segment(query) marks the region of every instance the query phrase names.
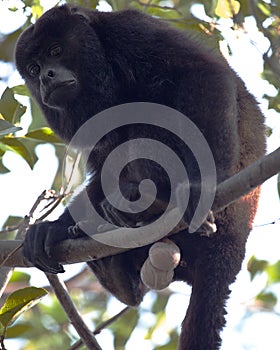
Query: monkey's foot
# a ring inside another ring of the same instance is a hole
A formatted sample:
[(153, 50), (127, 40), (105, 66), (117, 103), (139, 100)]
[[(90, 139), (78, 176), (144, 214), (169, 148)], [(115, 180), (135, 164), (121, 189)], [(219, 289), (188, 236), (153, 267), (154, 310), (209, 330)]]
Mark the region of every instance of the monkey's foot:
[(210, 210), (205, 221), (203, 223), (199, 228), (197, 231), (201, 236), (204, 236), (209, 237), (214, 234), (217, 230), (217, 227), (215, 223), (215, 218), (213, 212)]

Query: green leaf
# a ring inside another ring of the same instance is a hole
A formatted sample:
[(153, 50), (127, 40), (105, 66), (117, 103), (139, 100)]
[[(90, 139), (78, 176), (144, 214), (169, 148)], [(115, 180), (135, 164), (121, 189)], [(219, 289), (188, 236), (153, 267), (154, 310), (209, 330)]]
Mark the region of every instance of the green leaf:
[(25, 136), (27, 138), (35, 139), (40, 141), (54, 143), (64, 144), (55, 134), (49, 127), (42, 127), (42, 128), (28, 132)]
[(271, 136), (273, 132), (272, 128), (271, 128), (267, 126), (265, 128), (265, 135), (266, 137), (270, 137)]
[(19, 216), (12, 216), (12, 215), (8, 217), (3, 225), (3, 227), (14, 226), (18, 225), (21, 221), (22, 223), (23, 218)]
[[(279, 112), (280, 108), (280, 104), (279, 93), (278, 95), (274, 97), (269, 97), (271, 96), (264, 95), (264, 98), (268, 100), (269, 102), (268, 108), (270, 109), (274, 109)], [(265, 75), (264, 77), (267, 81), (271, 82), (271, 79), (266, 79)], [(266, 75), (267, 77), (267, 74)]]
[(11, 123), (5, 120), (0, 118), (0, 137), (3, 136), (10, 134), (22, 129), (21, 127), (18, 127)]
[(7, 8), (10, 10), (8, 11), (14, 12), (18, 11), (18, 7), (14, 6), (12, 7)]
[(46, 290), (42, 288), (28, 287), (15, 291), (14, 293), (10, 294), (3, 306), (0, 310), (0, 323), (5, 329), (11, 324), (25, 311), (32, 307), (40, 301), (44, 296), (48, 294)]
[(116, 322), (111, 325), (110, 324), (110, 329), (113, 330), (114, 336), (114, 348), (117, 349), (124, 349), (126, 343), (129, 339), (131, 334), (135, 328), (138, 323), (139, 319), (139, 313), (136, 309), (131, 309), (125, 314)]
[(210, 0), (204, 0), (203, 2), (205, 11), (207, 15), (211, 17), (215, 17), (215, 11), (217, 7), (218, 3), (218, 0), (214, 0), (208, 1)]
[(166, 324), (166, 314), (164, 309), (156, 314), (156, 321), (154, 325), (148, 330), (145, 336), (145, 339), (151, 339), (155, 331), (156, 331), (162, 327), (162, 326)]
[(14, 93), (14, 94), (18, 94), (19, 95), (31, 97), (31, 95), (27, 87), (25, 86), (27, 85), (19, 85), (12, 87), (12, 89)]
[(167, 304), (169, 299), (170, 295), (166, 294), (168, 295), (159, 294), (156, 299), (152, 307), (152, 312), (155, 314), (164, 310), (165, 310)]
[(5, 240), (14, 239), (16, 229), (17, 229), (19, 223), (24, 221), (22, 217), (13, 216), (9, 216), (6, 220), (2, 227), (4, 228), (2, 229), (10, 229), (3, 235), (3, 239)]
[(260, 1), (257, 5), (260, 10), (261, 10), (264, 15), (268, 17), (271, 16), (271, 13), (269, 4), (260, 3)]
[(30, 152), (28, 148), (24, 143), (24, 139), (20, 138), (10, 137), (6, 137), (1, 140), (0, 145), (0, 149), (4, 150), (9, 150), (21, 156), (29, 165), (31, 169), (32, 169), (37, 160), (37, 158), (34, 152)]
[(19, 122), (23, 114), (25, 114), (27, 107), (22, 105), (23, 104), (18, 103), (14, 112), (13, 119), (13, 123), (15, 123)]
[(25, 273), (20, 271), (14, 271), (12, 274), (12, 275), (9, 281), (10, 283), (17, 282), (25, 282), (29, 283), (31, 278), (30, 274)]
[(252, 12), (251, 5), (248, 1), (249, 0), (239, 0), (240, 6), (241, 6), (240, 11), (242, 14), (243, 18), (251, 15)]
[(268, 261), (264, 260), (259, 260), (254, 256), (252, 256), (248, 262), (247, 267), (248, 270), (250, 274), (251, 280), (253, 280), (256, 275), (265, 271), (268, 265)]
[(34, 1), (35, 4), (31, 7), (33, 17), (36, 19), (38, 19), (43, 13), (43, 8), (39, 3), (38, 1)]
[(268, 278), (268, 284), (280, 283), (280, 260), (273, 264), (268, 266), (266, 270), (267, 270)]
[(277, 303), (278, 300), (276, 296), (271, 292), (262, 292), (256, 296), (256, 300), (261, 302), (262, 306), (266, 308), (272, 309)]
[(167, 350), (176, 349), (178, 344), (178, 340), (179, 336), (177, 331), (175, 330), (169, 333), (170, 339), (167, 344), (166, 344), (162, 346), (157, 347), (156, 350)]
[(14, 123), (18, 121), (21, 116), (25, 111), (25, 107), (20, 104), (14, 97), (14, 94), (12, 89), (10, 88), (6, 88), (1, 97), (0, 102), (0, 113), (4, 116), (5, 120), (10, 121), (8, 122)]
[(173, 19), (180, 18), (181, 16), (176, 9), (166, 9), (158, 7), (159, 8), (155, 7), (150, 6), (152, 7), (148, 7), (146, 12), (152, 16), (158, 17), (164, 19)]
[[(3, 161), (3, 159), (2, 158), (5, 153), (5, 151), (1, 150), (1, 146), (0, 149), (0, 174), (5, 174), (10, 172), (10, 170), (4, 166)], [(0, 142), (0, 147), (1, 145), (1, 140)]]
[(27, 324), (21, 323), (23, 324), (17, 324), (13, 326), (8, 328), (6, 333), (5, 338), (18, 338), (22, 336), (22, 335), (30, 330), (35, 327), (33, 327), (32, 324)]
[(218, 17), (225, 18), (231, 18), (239, 12), (240, 8), (240, 4), (238, 1), (232, 0), (218, 0), (217, 6), (215, 12)]
[(6, 62), (12, 62), (14, 58), (14, 50), (16, 42), (19, 36), (22, 31), (22, 28), (2, 37), (4, 36), (2, 35), (1, 34), (0, 47), (0, 60), (2, 60)]
[[(10, 172), (10, 170), (6, 167), (4, 165), (0, 156), (0, 174), (6, 174)], [(0, 152), (1, 154), (1, 149)]]
[(44, 126), (48, 126), (45, 118), (37, 103), (31, 98), (30, 100), (30, 104), (31, 110), (32, 120), (28, 130), (31, 131), (36, 130)]
[(52, 296), (52, 297), (48, 299), (51, 299), (49, 303), (48, 301), (48, 305), (44, 304), (43, 303), (39, 305), (39, 309), (42, 314), (44, 315), (48, 315), (49, 318), (52, 318), (54, 323), (57, 324), (66, 324), (68, 321), (66, 314), (64, 313), (60, 303), (59, 302), (56, 298)]

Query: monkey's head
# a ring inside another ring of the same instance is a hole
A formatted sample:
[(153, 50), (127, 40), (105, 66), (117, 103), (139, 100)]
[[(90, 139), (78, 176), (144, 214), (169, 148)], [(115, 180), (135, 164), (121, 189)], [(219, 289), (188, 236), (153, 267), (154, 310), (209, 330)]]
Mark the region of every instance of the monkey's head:
[(32, 95), (40, 106), (50, 125), (67, 142), (84, 122), (98, 112), (96, 105), (100, 104), (100, 94), (105, 88), (105, 82), (108, 75), (108, 68), (99, 39), (86, 12), (80, 13), (79, 8), (68, 6), (60, 6), (47, 11), (39, 20), (24, 31), (18, 39), (15, 52), (15, 60), (18, 71), (24, 79)]

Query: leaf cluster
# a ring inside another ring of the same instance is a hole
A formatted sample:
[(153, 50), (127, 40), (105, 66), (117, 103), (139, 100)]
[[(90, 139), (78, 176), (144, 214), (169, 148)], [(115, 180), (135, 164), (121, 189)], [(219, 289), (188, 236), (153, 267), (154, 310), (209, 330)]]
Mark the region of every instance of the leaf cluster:
[[(263, 53), (264, 65), (262, 77), (276, 88), (273, 96), (265, 95), (270, 108), (280, 112), (280, 0), (269, 1), (261, 0), (252, 1), (248, 0), (171, 0), (167, 1), (157, 0), (107, 0), (106, 2), (113, 11), (128, 8), (134, 8), (164, 20), (181, 29), (190, 31), (213, 48), (218, 49), (221, 41), (225, 41), (219, 29), (220, 19), (230, 21), (232, 30), (245, 32), (244, 21), (246, 17), (253, 16), (256, 22), (257, 28), (268, 40), (268, 49)], [(43, 303), (24, 313), (30, 304), (38, 300), (45, 294), (44, 290), (31, 287), (28, 274), (16, 273), (11, 281), (10, 286), (25, 284), (25, 288), (12, 293), (0, 311), (0, 347), (4, 338), (21, 338), (27, 340), (22, 349), (33, 349), (68, 348), (77, 339), (58, 303), (52, 296), (48, 296), (48, 304)], [(37, 162), (36, 147), (41, 144), (50, 143), (55, 147), (57, 158), (62, 159), (65, 146), (46, 124), (40, 111), (24, 85), (11, 88), (7, 87), (0, 98), (0, 175), (9, 172), (3, 161), (4, 155), (8, 152), (13, 152), (26, 161), (32, 169)], [(160, 345), (153, 341), (155, 334), (161, 329), (166, 317), (164, 311), (172, 293), (168, 291), (155, 297), (149, 309), (131, 310), (109, 328), (112, 335), (115, 349), (124, 349), (128, 339), (136, 329), (145, 327), (146, 331), (145, 339), (150, 341), (152, 348), (160, 350), (174, 350), (178, 337), (178, 332), (175, 328), (165, 329), (168, 339), (165, 343)], [(252, 280), (262, 273), (266, 276), (267, 283), (255, 298), (260, 307), (273, 311), (279, 297), (272, 287), (280, 282), (280, 260), (273, 264), (265, 260), (259, 260), (253, 256), (247, 265)], [(23, 25), (9, 34), (0, 34), (0, 61), (10, 64), (14, 70), (13, 59), (15, 43), (20, 33), (44, 12), (40, 0), (23, 0), (22, 5), (23, 15), (26, 19)], [(85, 312), (90, 312), (90, 319), (94, 326), (98, 326), (99, 322), (106, 318), (106, 311), (111, 299), (96, 287), (96, 281), (93, 281), (93, 292), (88, 292), (77, 284), (73, 288), (73, 298)], [(95, 9), (102, 4), (100, 0), (78, 0), (70, 2)], [(54, 181), (54, 188), (59, 188), (62, 169), (60, 167)], [(11, 218), (6, 223), (12, 226), (18, 224), (19, 218)], [(31, 116), (31, 122), (27, 127), (24, 119), (26, 115)], [(147, 327), (143, 321), (148, 315), (152, 320)], [(13, 6), (10, 11), (14, 13), (22, 10)], [(24, 312), (23, 316), (13, 325), (13, 321)], [(200, 8), (201, 17), (197, 15), (195, 8)], [(0, 77), (3, 83), (8, 77)], [(231, 46), (227, 45), (229, 55)], [(277, 190), (280, 194), (280, 184)]]

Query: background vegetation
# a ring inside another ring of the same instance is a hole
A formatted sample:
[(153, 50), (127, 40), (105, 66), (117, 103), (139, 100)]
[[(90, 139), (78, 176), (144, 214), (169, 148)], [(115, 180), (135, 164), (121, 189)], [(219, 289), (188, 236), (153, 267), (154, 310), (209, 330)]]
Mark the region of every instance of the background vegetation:
[[(280, 84), (280, 1), (242, 0), (209, 0), (199, 1), (177, 0), (80, 0), (73, 3), (94, 9), (119, 10), (127, 8), (135, 8), (165, 20), (183, 30), (191, 31), (212, 46), (221, 49), (224, 55), (231, 61), (233, 48), (237, 46), (241, 49), (244, 38), (248, 47), (253, 47), (255, 54), (248, 50), (248, 69), (261, 58), (262, 71), (261, 76), (269, 88), (261, 93), (263, 98), (262, 104), (269, 111), (274, 110), (272, 124), (276, 128), (267, 128), (268, 138), (274, 139), (280, 146), (280, 139), (276, 131), (279, 126), (280, 98), (279, 88)], [(65, 147), (48, 127), (38, 108), (29, 97), (29, 93), (24, 85), (16, 85), (11, 78), (14, 73), (13, 55), (16, 39), (23, 30), (41, 16), (45, 9), (43, 5), (51, 6), (45, 2), (37, 0), (16, 1), (2, 0), (0, 6), (8, 5), (11, 14), (14, 19), (14, 28), (10, 32), (0, 33), (0, 91), (2, 95), (0, 99), (0, 181), (11, 171), (5, 162), (11, 152), (16, 154), (18, 160), (23, 159), (32, 170), (38, 161), (37, 146), (48, 143), (52, 144), (56, 157), (62, 161)], [(175, 349), (183, 313), (187, 306), (189, 289), (177, 285), (158, 294), (151, 292), (139, 309), (130, 310), (100, 334), (100, 342), (107, 350), (111, 345), (116, 349), (131, 349), (139, 348), (165, 350)], [(44, 301), (22, 315), (13, 326), (9, 327), (6, 335), (7, 339), (17, 339), (16, 346), (5, 343), (7, 348), (34, 349), (68, 349), (77, 339), (77, 335), (51, 291)], [(237, 323), (241, 333), (244, 320), (253, 315), (264, 311), (279, 317), (279, 304), (280, 260), (258, 259), (253, 256), (248, 263), (249, 276), (255, 285), (255, 297), (243, 307), (243, 317)], [(76, 274), (66, 281), (72, 297), (92, 330), (123, 307), (101, 289), (98, 283), (86, 269), (78, 267)], [(7, 294), (31, 284), (31, 275), (34, 271), (14, 272), (6, 291)], [(1, 239), (11, 239), (23, 217), (11, 215), (5, 219)], [(25, 199), (1, 196), (1, 206), (9, 207), (12, 214), (13, 201), (21, 201), (25, 206)], [(59, 192), (61, 186), (62, 170), (59, 165), (53, 180), (52, 188)], [(258, 349), (249, 345), (244, 338), (242, 349)], [(274, 193), (280, 193), (279, 179), (277, 185), (273, 189)], [(24, 181), (18, 173), (18, 181)], [(30, 208), (26, 206), (25, 211), (27, 215)], [(273, 223), (265, 228), (269, 231)], [(254, 283), (260, 277), (261, 283)], [(280, 343), (272, 349), (280, 348)], [(3, 303), (7, 295), (2, 298)]]

